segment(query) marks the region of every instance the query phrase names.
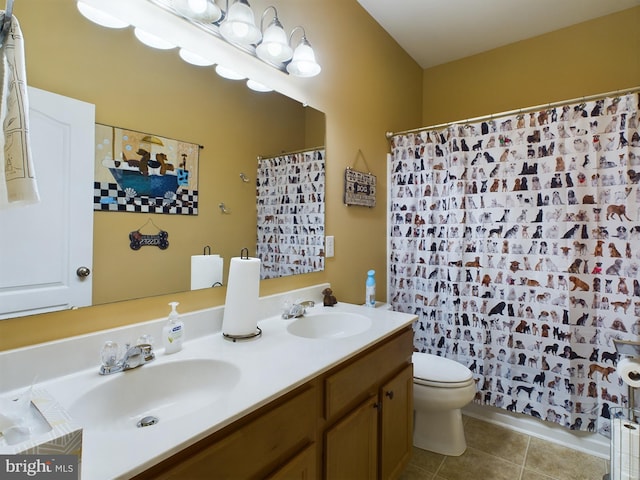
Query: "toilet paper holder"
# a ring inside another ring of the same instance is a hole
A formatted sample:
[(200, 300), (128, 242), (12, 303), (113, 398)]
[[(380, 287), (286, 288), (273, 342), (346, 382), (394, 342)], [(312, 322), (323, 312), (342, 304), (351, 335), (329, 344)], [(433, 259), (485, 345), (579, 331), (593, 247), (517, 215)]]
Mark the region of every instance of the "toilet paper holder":
[(613, 339), (614, 345), (619, 356), (624, 355), (634, 357), (640, 357), (640, 342), (636, 342), (632, 341), (617, 339)]
[[(617, 407), (612, 409), (611, 418), (618, 418), (622, 416), (626, 417), (629, 421), (637, 423), (640, 416), (640, 412), (635, 406), (635, 389), (631, 385), (627, 385), (628, 391), (628, 402), (629, 408)], [(623, 356), (632, 357), (640, 357), (640, 342), (617, 339), (613, 339), (614, 346), (620, 360)], [(611, 452), (610, 463), (612, 468), (611, 472), (603, 476), (603, 480), (615, 480), (621, 477), (620, 472), (622, 465), (614, 465), (614, 461), (621, 462), (620, 455), (614, 456), (614, 449), (615, 439), (612, 432)], [(620, 410), (620, 415), (614, 414), (615, 410)], [(626, 411), (626, 415), (621, 414)]]
[[(623, 356), (634, 357), (640, 357), (640, 342), (618, 339), (613, 339), (614, 345), (619, 358)], [(629, 404), (631, 407), (632, 411), (635, 411), (635, 389), (630, 385), (628, 385), (628, 392)], [(634, 418), (631, 420), (637, 421), (637, 419), (634, 414)]]

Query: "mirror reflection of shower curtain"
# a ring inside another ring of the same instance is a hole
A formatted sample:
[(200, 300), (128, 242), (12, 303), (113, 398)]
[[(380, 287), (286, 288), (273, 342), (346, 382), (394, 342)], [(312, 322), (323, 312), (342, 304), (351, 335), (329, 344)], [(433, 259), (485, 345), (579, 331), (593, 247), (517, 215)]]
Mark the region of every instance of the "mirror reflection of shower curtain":
[(618, 379), (613, 338), (638, 340), (640, 331), (640, 170), (639, 99), (637, 93), (616, 96), (466, 125), (451, 125), (444, 129), (396, 135), (392, 139), (390, 191), (390, 298), (394, 309), (418, 314), (413, 345), (419, 351), (445, 356), (463, 363), (471, 369), (478, 384), (475, 402), (527, 414), (574, 429), (610, 433), (610, 408), (627, 404), (627, 389)]
[(257, 257), (261, 259), (261, 279), (274, 278), (297, 274), (324, 270), (324, 211), (325, 177), (324, 148), (260, 159), (258, 163), (257, 186)]

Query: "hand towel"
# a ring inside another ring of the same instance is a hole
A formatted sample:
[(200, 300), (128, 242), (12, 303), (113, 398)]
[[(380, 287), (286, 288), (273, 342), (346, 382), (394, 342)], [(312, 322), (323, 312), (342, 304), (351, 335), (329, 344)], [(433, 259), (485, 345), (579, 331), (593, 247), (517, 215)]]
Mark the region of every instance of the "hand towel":
[(29, 138), (29, 107), (28, 103), (23, 36), (17, 18), (12, 16), (10, 29), (0, 49), (0, 123), (2, 130), (0, 137), (0, 166), (5, 167), (0, 169), (0, 208), (35, 203), (39, 202), (39, 196), (36, 181)]

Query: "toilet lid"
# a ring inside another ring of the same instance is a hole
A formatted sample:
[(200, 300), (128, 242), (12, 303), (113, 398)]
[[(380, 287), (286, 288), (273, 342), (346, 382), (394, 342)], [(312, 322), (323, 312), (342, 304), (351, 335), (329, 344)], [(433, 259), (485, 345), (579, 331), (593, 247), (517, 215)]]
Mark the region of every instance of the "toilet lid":
[(442, 357), (430, 354), (414, 352), (413, 356), (414, 372), (414, 377), (425, 381), (450, 384), (455, 383), (468, 382), (472, 377), (472, 373), (467, 367), (456, 361)]

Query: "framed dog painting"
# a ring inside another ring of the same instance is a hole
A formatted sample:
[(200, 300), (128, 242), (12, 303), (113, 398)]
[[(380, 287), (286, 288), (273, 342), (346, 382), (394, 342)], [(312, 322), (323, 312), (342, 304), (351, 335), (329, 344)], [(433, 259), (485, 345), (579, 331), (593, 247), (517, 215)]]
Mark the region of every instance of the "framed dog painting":
[(136, 131), (99, 124), (96, 124), (96, 135), (94, 187), (94, 210), (103, 211), (198, 215), (198, 171), (199, 145)]

